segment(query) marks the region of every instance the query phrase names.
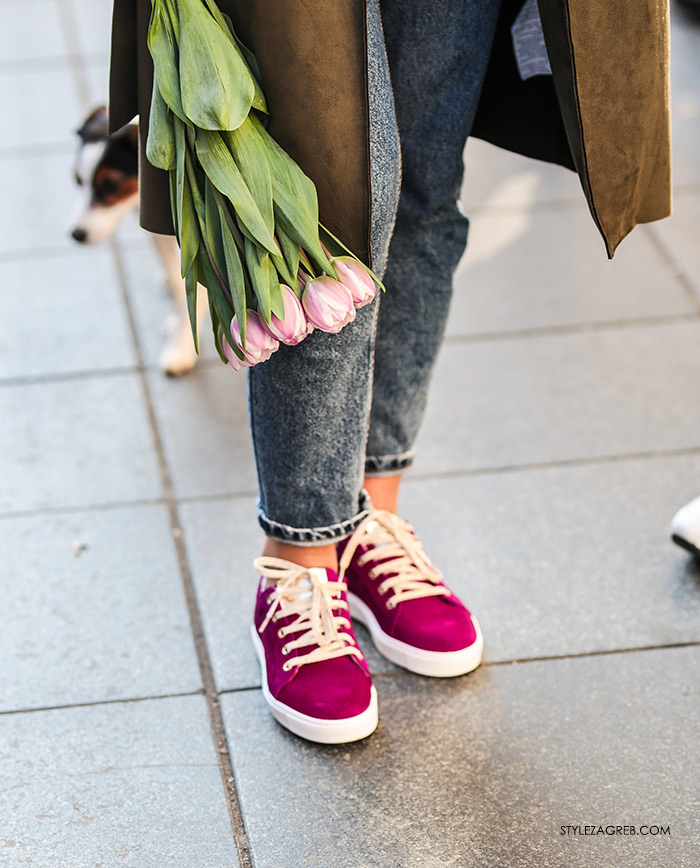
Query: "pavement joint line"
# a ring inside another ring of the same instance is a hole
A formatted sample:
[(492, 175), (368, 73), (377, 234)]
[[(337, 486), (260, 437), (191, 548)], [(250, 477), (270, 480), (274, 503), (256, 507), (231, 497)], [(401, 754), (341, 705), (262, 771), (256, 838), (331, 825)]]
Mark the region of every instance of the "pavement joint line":
[(505, 666), (541, 662), (551, 662), (561, 660), (610, 656), (624, 654), (700, 647), (700, 639), (684, 642), (666, 643), (654, 645), (634, 646), (622, 648), (602, 649), (575, 653), (547, 655), (517, 658), (499, 661), (485, 661), (481, 666), (491, 667)]
[(18, 261), (25, 260), (33, 262), (38, 259), (51, 258), (58, 256), (76, 256), (78, 252), (75, 246), (70, 246), (66, 245), (57, 245), (49, 247), (32, 247), (18, 248), (7, 250), (0, 250), (0, 262), (7, 261)]
[(70, 382), (78, 380), (112, 378), (140, 373), (140, 368), (136, 366), (126, 366), (114, 368), (106, 368), (102, 370), (83, 370), (58, 373), (48, 373), (25, 376), (0, 378), (0, 388), (8, 388), (37, 385)]
[(665, 263), (668, 269), (681, 285), (698, 310), (700, 312), (700, 291), (688, 274), (681, 262), (673, 255), (658, 233), (648, 225), (644, 224), (641, 228), (643, 232), (649, 240), (652, 246)]
[(203, 688), (199, 690), (134, 697), (128, 697), (80, 702), (37, 707), (0, 710), (0, 717), (22, 714), (30, 714), (38, 712), (58, 711), (76, 708), (85, 708), (100, 707), (105, 705), (126, 704), (173, 698), (203, 696)]
[(696, 297), (694, 301), (699, 307), (698, 312), (682, 314), (667, 314), (655, 316), (548, 326), (535, 326), (530, 328), (492, 332), (480, 332), (462, 335), (456, 334), (448, 335), (445, 339), (446, 344), (461, 344), (484, 343), (573, 334), (585, 334), (593, 332), (618, 331), (634, 328), (652, 328), (678, 324), (691, 323), (700, 321), (700, 305)]
[[(607, 657), (632, 653), (648, 652), (700, 647), (700, 640), (694, 641), (672, 643), (624, 648), (604, 649), (572, 653), (513, 658), (505, 660), (483, 661), (475, 672), (482, 669), (486, 669), (545, 662), (555, 662), (561, 660), (586, 659), (594, 657)], [(372, 680), (412, 677), (417, 675), (407, 670), (381, 672), (371, 672)], [(220, 696), (245, 692), (262, 691), (261, 685), (255, 685), (236, 688), (230, 688), (219, 691)], [(426, 676), (426, 680), (431, 680)]]
[(186, 495), (178, 498), (178, 502), (183, 505), (222, 501), (248, 499), (257, 497), (257, 491), (252, 490), (246, 491), (210, 494), (192, 495)]
[[(699, 309), (697, 313), (663, 315), (655, 317), (585, 323), (556, 326), (536, 327), (519, 330), (508, 330), (500, 332), (481, 332), (464, 335), (448, 335), (443, 342), (448, 345), (478, 344), (563, 335), (622, 330), (633, 328), (651, 328), (700, 322), (700, 299), (695, 299)], [(29, 385), (37, 383), (47, 383), (116, 376), (144, 371), (151, 375), (162, 373), (157, 363), (153, 362), (143, 364), (101, 369), (86, 369), (55, 373), (45, 373), (13, 377), (0, 377), (0, 387)], [(202, 358), (197, 361), (197, 368), (212, 369), (221, 367), (221, 361), (217, 358)]]
[[(470, 217), (483, 216), (487, 217), (508, 216), (564, 210), (586, 210), (587, 206), (578, 199), (565, 197), (531, 201), (489, 202), (483, 200), (473, 203), (465, 202), (464, 206)], [(673, 185), (673, 194), (692, 194), (700, 191), (700, 184), (689, 182), (683, 184)], [(468, 195), (461, 198), (468, 200)]]
[[(569, 197), (555, 198), (550, 199), (522, 201), (517, 200), (498, 202), (492, 202), (484, 201), (471, 203), (463, 201), (463, 206), (468, 213), (470, 218), (477, 216), (495, 217), (500, 216), (510, 216), (534, 213), (565, 210), (570, 211), (587, 211), (587, 206), (578, 199)], [(462, 198), (468, 199), (468, 195)]]
[(447, 471), (442, 472), (414, 473), (407, 474), (404, 480), (406, 483), (423, 481), (442, 480), (453, 477), (458, 478), (554, 469), (571, 467), (603, 465), (612, 463), (674, 458), (679, 457), (691, 457), (700, 455), (700, 446), (685, 448), (634, 453), (624, 453), (615, 455), (565, 459), (532, 463)]
[(5, 61), (0, 61), (0, 76), (10, 76), (27, 72), (47, 72), (70, 69), (71, 63), (78, 62), (90, 66), (108, 65), (109, 55), (103, 52), (80, 55), (69, 54), (51, 55), (34, 58), (21, 58)]
[[(451, 478), (475, 477), (583, 466), (596, 466), (614, 463), (657, 460), (700, 456), (700, 446), (671, 450), (602, 456), (518, 465), (510, 465), (442, 472), (416, 473), (412, 472), (405, 477), (406, 484), (440, 481)], [(102, 503), (39, 507), (15, 511), (0, 512), (0, 521), (21, 518), (31, 518), (51, 515), (76, 514), (83, 512), (112, 510), (136, 508), (144, 506), (167, 506), (169, 502), (165, 497)], [(174, 502), (182, 506), (204, 503), (252, 499), (257, 496), (257, 491), (245, 491), (208, 494), (175, 496)]]
[(170, 518), (171, 531), (176, 552), (206, 701), (208, 707), (212, 736), (218, 759), (223, 789), (226, 799), (236, 849), (241, 868), (252, 868), (252, 857), (239, 796), (237, 791), (233, 763), (218, 696), (211, 659), (184, 538), (177, 500), (154, 404), (148, 377), (144, 369), (142, 352), (134, 312), (131, 306), (125, 269), (120, 248), (116, 241), (111, 241), (118, 281), (127, 315), (135, 353), (139, 364), (139, 376), (161, 477), (165, 502)]
[(0, 521), (7, 520), (46, 517), (54, 515), (70, 515), (74, 514), (100, 512), (114, 510), (139, 508), (149, 506), (163, 506), (167, 504), (164, 498), (145, 498), (126, 501), (102, 503), (30, 508), (16, 511), (8, 511), (0, 512)]
[(91, 103), (90, 84), (85, 72), (81, 57), (82, 53), (78, 33), (77, 18), (71, 0), (65, 0), (57, 4), (58, 15), (64, 42), (68, 51), (68, 66), (73, 75), (74, 82), (81, 104), (86, 111)]
[(0, 146), (0, 160), (4, 161), (8, 161), (28, 156), (34, 157), (59, 155), (73, 153), (75, 148), (72, 142), (65, 141), (60, 141), (40, 143), (18, 146), (12, 145)]

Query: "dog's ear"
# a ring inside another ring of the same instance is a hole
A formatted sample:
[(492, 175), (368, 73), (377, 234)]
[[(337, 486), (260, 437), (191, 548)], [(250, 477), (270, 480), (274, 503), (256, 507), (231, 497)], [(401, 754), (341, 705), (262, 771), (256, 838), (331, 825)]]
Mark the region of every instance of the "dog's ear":
[(108, 136), (108, 119), (106, 106), (102, 105), (95, 108), (88, 116), (81, 127), (76, 131), (84, 143), (100, 141)]
[(127, 130), (126, 135), (129, 140), (133, 145), (138, 146), (138, 124), (131, 123), (127, 125), (126, 130)]
[(110, 142), (120, 147), (130, 151), (137, 152), (139, 139), (138, 124), (133, 122), (125, 125), (110, 135)]

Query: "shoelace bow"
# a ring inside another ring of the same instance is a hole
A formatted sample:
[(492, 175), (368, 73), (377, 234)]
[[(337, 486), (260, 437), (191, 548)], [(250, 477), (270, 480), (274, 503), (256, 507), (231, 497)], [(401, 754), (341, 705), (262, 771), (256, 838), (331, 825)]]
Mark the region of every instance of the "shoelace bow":
[(261, 575), (274, 583), (274, 590), (269, 598), (271, 602), (266, 616), (258, 630), (261, 634), (270, 623), (295, 615), (297, 619), (280, 628), (278, 632), (280, 637), (295, 633), (302, 633), (283, 647), (283, 654), (295, 649), (317, 645), (307, 654), (296, 656), (282, 666), (287, 672), (290, 668), (352, 654), (361, 659), (362, 654), (352, 637), (343, 630), (351, 626), (349, 618), (333, 610), (349, 611), (347, 602), (340, 598), (340, 593), (347, 588), (343, 580), (329, 581), (325, 569), (306, 568), (278, 558), (260, 557), (253, 562)]
[(358, 546), (365, 545), (371, 548), (357, 559), (358, 566), (362, 566), (369, 561), (379, 561), (369, 571), (370, 578), (386, 577), (377, 588), (382, 595), (393, 589), (394, 593), (387, 601), (386, 606), (391, 609), (401, 602), (425, 597), (450, 594), (449, 589), (442, 584), (442, 575), (425, 554), (422, 545), (413, 533), (411, 525), (393, 513), (382, 510), (374, 510), (358, 526), (341, 556), (339, 567), (339, 579), (343, 578)]

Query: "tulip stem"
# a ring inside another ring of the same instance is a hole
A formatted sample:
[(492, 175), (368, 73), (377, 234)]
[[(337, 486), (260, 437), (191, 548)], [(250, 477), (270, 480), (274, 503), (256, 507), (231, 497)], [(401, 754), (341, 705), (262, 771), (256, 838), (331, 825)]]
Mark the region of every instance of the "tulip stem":
[(210, 181), (210, 185), (215, 199), (219, 207), (220, 211), (223, 215), (227, 226), (241, 254), (245, 256), (245, 243), (242, 234), (236, 225), (228, 209), (228, 201)]
[(300, 247), (300, 257), (305, 264), (312, 278), (316, 276), (315, 274), (309, 258), (306, 252)]

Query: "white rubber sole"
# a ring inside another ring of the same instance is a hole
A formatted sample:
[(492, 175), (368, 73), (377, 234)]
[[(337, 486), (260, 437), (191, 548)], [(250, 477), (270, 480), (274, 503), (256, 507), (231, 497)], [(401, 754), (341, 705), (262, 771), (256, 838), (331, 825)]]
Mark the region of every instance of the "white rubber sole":
[(363, 624), (367, 628), (378, 651), (389, 660), (397, 665), (417, 674), (433, 677), (455, 677), (473, 671), (481, 664), (483, 649), (483, 638), (477, 620), (472, 616), (472, 621), (476, 631), (476, 640), (470, 647), (461, 650), (446, 652), (438, 652), (421, 649), (400, 641), (390, 636), (383, 631), (371, 610), (362, 600), (348, 591), (348, 599), (351, 617)]
[(287, 729), (297, 735), (310, 741), (326, 744), (340, 744), (360, 740), (372, 734), (378, 725), (378, 706), (376, 689), (372, 685), (369, 707), (360, 714), (346, 719), (330, 719), (316, 718), (302, 713), (282, 703), (271, 694), (267, 683), (266, 664), (264, 648), (255, 625), (251, 623), (251, 635), (261, 668), (263, 695), (276, 720)]

